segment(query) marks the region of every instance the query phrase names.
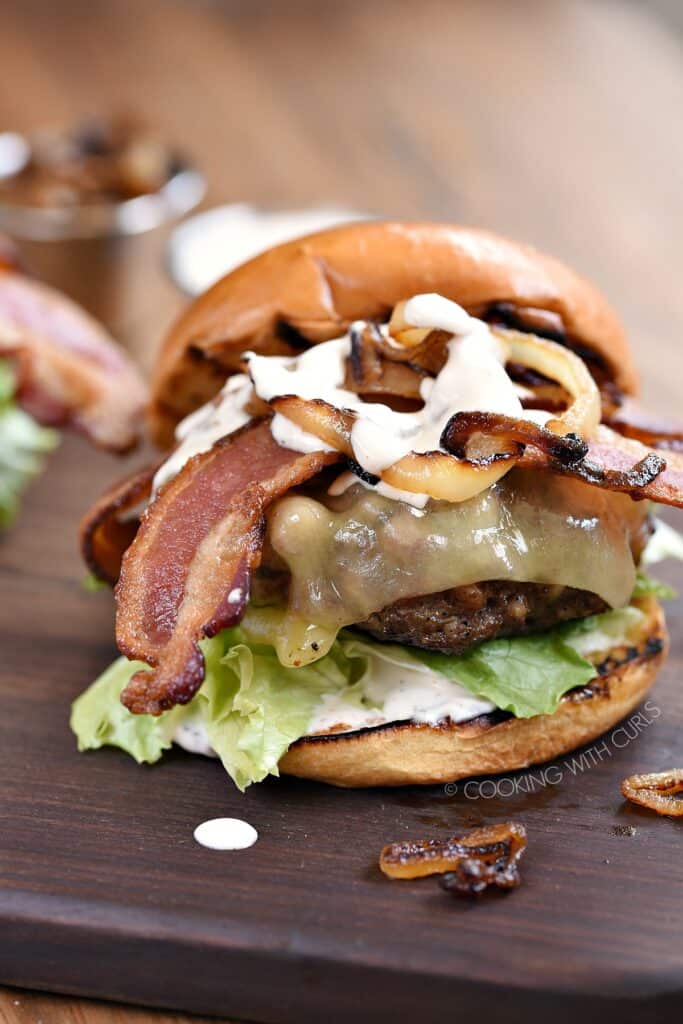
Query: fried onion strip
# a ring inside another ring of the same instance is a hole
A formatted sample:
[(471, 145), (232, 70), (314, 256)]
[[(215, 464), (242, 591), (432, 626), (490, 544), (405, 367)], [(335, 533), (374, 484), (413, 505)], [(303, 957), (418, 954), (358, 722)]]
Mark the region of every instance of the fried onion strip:
[[(459, 412), (451, 418), (442, 432), (440, 443), (443, 448), (457, 457), (481, 465), (486, 465), (500, 457), (498, 453), (501, 442), (511, 445), (533, 446), (565, 464), (572, 464), (584, 458), (588, 451), (588, 445), (574, 433), (561, 437), (547, 429), (528, 420), (517, 419), (499, 414), (472, 412)], [(493, 438), (497, 443), (493, 453), (479, 455), (471, 450), (478, 438), (488, 441)]]
[(526, 829), (521, 825), (511, 821), (491, 826), (475, 829), (465, 835), (442, 839), (397, 842), (384, 847), (380, 855), (379, 867), (386, 876), (393, 879), (413, 879), (435, 874), (443, 874), (442, 885), (446, 890), (474, 896), (492, 884), (502, 888), (511, 888), (520, 884), (519, 863), (527, 844)]
[(674, 817), (683, 817), (683, 799), (676, 795), (683, 792), (683, 769), (673, 769), (665, 772), (633, 775), (623, 780), (621, 784), (621, 791), (624, 797), (630, 801), (646, 808), (653, 810), (659, 815)]
[[(381, 479), (393, 487), (414, 493), (426, 493), (435, 499), (457, 502), (467, 500), (499, 480), (514, 464), (519, 455), (517, 449), (515, 453), (502, 454), (495, 464), (480, 466), (460, 461), (445, 452), (412, 453), (402, 458), (381, 473)], [(351, 432), (357, 415), (351, 410), (341, 410), (320, 399), (307, 400), (294, 396), (284, 396), (270, 400), (271, 407), (304, 430), (353, 460)]]
[(576, 433), (588, 438), (600, 422), (601, 410), (600, 393), (587, 367), (579, 357), (561, 344), (516, 331), (495, 328), (491, 331), (503, 343), (506, 353), (506, 362), (514, 362), (528, 367), (561, 385), (572, 397), (571, 403), (563, 413), (546, 424), (547, 429), (558, 434)]

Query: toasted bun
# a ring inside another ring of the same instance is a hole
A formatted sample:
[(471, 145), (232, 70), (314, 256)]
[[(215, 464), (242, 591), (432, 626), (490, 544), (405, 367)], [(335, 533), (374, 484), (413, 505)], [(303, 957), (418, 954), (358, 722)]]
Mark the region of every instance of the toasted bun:
[(473, 776), (504, 773), (554, 759), (598, 737), (630, 713), (646, 695), (666, 655), (668, 640), (662, 608), (653, 597), (639, 603), (646, 616), (632, 645), (613, 650), (598, 668), (599, 675), (584, 688), (567, 694), (553, 714), (526, 719), (508, 718), (501, 721), (500, 714), (483, 715), (467, 723), (434, 725), (399, 723), (359, 731), (308, 737), (295, 743), (280, 762), (280, 772), (345, 787), (387, 786), (446, 783)]
[(176, 422), (215, 395), (228, 375), (238, 370), (241, 353), (249, 349), (270, 354), (289, 354), (306, 345), (340, 336), (354, 319), (387, 318), (396, 302), (418, 293), (436, 292), (458, 302), (473, 313), (483, 313), (491, 304), (505, 302), (518, 308), (550, 311), (560, 317), (569, 343), (596, 354), (617, 386), (629, 394), (637, 389), (637, 375), (621, 324), (601, 293), (561, 263), (532, 249), (485, 231), (446, 225), (369, 222), (338, 227), (276, 247), (233, 271), (192, 304), (170, 332), (154, 374), (150, 423), (153, 436), (162, 447), (171, 444)]

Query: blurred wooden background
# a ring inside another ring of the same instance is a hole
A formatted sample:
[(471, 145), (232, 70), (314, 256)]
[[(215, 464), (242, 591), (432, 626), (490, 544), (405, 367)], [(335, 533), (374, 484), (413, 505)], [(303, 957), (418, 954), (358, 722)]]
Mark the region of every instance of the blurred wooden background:
[[(0, 128), (28, 130), (97, 110), (132, 109), (193, 156), (210, 179), (210, 201), (249, 200), (277, 206), (331, 200), (397, 218), (446, 219), (487, 226), (550, 250), (596, 280), (620, 310), (637, 348), (649, 402), (674, 412), (681, 403), (683, 303), (681, 233), (683, 226), (683, 62), (683, 3), (659, 0), (651, 4), (611, 0), (370, 0), (218, 3), (174, 0), (3, 0), (0, 18)], [(146, 1024), (158, 1016), (71, 1000), (0, 992), (0, 1024), (103, 1024), (104, 1020)], [(157, 267), (150, 267), (147, 315), (131, 325), (126, 337), (145, 362), (182, 302)]]

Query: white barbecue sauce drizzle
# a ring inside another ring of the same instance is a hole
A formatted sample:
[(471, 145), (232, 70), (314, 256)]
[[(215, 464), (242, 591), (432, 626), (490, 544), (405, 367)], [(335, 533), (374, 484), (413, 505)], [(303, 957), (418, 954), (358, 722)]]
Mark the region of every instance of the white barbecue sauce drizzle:
[[(439, 450), (441, 433), (451, 416), (458, 411), (482, 411), (544, 421), (548, 414), (523, 411), (516, 387), (504, 369), (504, 350), (485, 322), (470, 316), (461, 306), (436, 294), (423, 294), (409, 299), (404, 308), (404, 319), (414, 327), (440, 329), (452, 334), (446, 363), (436, 378), (422, 381), (423, 408), (413, 413), (397, 412), (380, 403), (367, 403), (343, 386), (346, 362), (351, 350), (350, 334), (314, 346), (295, 357), (260, 356), (254, 353), (244, 354), (256, 395), (266, 402), (283, 395), (295, 395), (304, 399), (321, 399), (337, 407), (354, 411), (357, 417), (350, 436), (355, 460), (366, 472), (376, 475), (409, 453)], [(215, 440), (249, 421), (244, 407), (249, 395), (249, 378), (242, 374), (231, 377), (216, 400), (194, 413), (180, 424), (176, 434), (181, 444), (156, 474), (155, 490), (173, 478), (191, 456), (209, 449)], [(271, 421), (272, 435), (281, 445), (302, 452), (329, 450), (328, 446), (278, 412)], [(424, 508), (429, 495), (398, 491), (381, 481), (376, 486), (378, 493)]]

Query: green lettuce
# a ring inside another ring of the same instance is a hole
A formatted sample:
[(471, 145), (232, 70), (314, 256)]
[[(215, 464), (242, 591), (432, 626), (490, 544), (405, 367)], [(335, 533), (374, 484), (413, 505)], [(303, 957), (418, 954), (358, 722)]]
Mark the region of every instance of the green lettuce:
[(291, 743), (305, 735), (314, 708), (326, 693), (342, 693), (354, 700), (354, 684), (364, 667), (344, 654), (341, 643), (336, 643), (328, 655), (313, 664), (299, 668), (285, 668), (279, 662), (272, 646), (248, 643), (243, 629), (233, 628), (200, 643), (205, 659), (205, 678), (200, 690), (188, 707), (177, 707), (159, 716), (133, 715), (119, 702), (121, 692), (135, 672), (147, 666), (120, 658), (74, 703), (70, 722), (81, 751), (112, 745), (127, 751), (139, 762), (156, 762), (171, 744), (171, 739), (180, 724), (196, 722), (202, 725), (225, 768), (240, 789), (278, 771), (278, 762)]
[(596, 672), (588, 656), (624, 640), (643, 615), (632, 607), (595, 616), (533, 636), (490, 641), (463, 656), (450, 656), (383, 644), (343, 630), (328, 653), (312, 664), (297, 668), (282, 667), (272, 646), (255, 640), (240, 626), (200, 643), (206, 662), (205, 681), (189, 705), (172, 709), (157, 717), (131, 714), (120, 702), (121, 692), (134, 673), (146, 665), (120, 658), (73, 704), (71, 723), (80, 751), (112, 745), (127, 751), (139, 762), (156, 762), (170, 746), (178, 727), (201, 727), (225, 768), (240, 789), (278, 772), (278, 762), (291, 744), (306, 734), (314, 710), (329, 694), (361, 708), (377, 706), (363, 690), (377, 658), (407, 669), (420, 663), (473, 693), (520, 717), (552, 713), (565, 692), (588, 682)]
[(642, 597), (648, 595), (652, 595), (661, 600), (669, 600), (673, 599), (677, 596), (675, 589), (663, 582), (658, 580), (641, 570), (637, 571), (636, 584), (633, 593), (633, 597)]
[(556, 709), (560, 699), (568, 690), (586, 684), (595, 674), (595, 667), (569, 644), (558, 630), (551, 630), (541, 634), (488, 641), (460, 656), (453, 656), (415, 649), (414, 655), (426, 665), (469, 690), (475, 695), (489, 700), (499, 708), (522, 718), (551, 713)]
[(18, 407), (15, 401), (15, 381), (13, 372), (7, 363), (0, 359), (0, 528), (11, 524), (18, 510), (20, 495), (29, 481), (41, 471), (44, 461), (43, 456), (54, 448), (59, 440), (55, 431), (41, 427), (32, 417)]

